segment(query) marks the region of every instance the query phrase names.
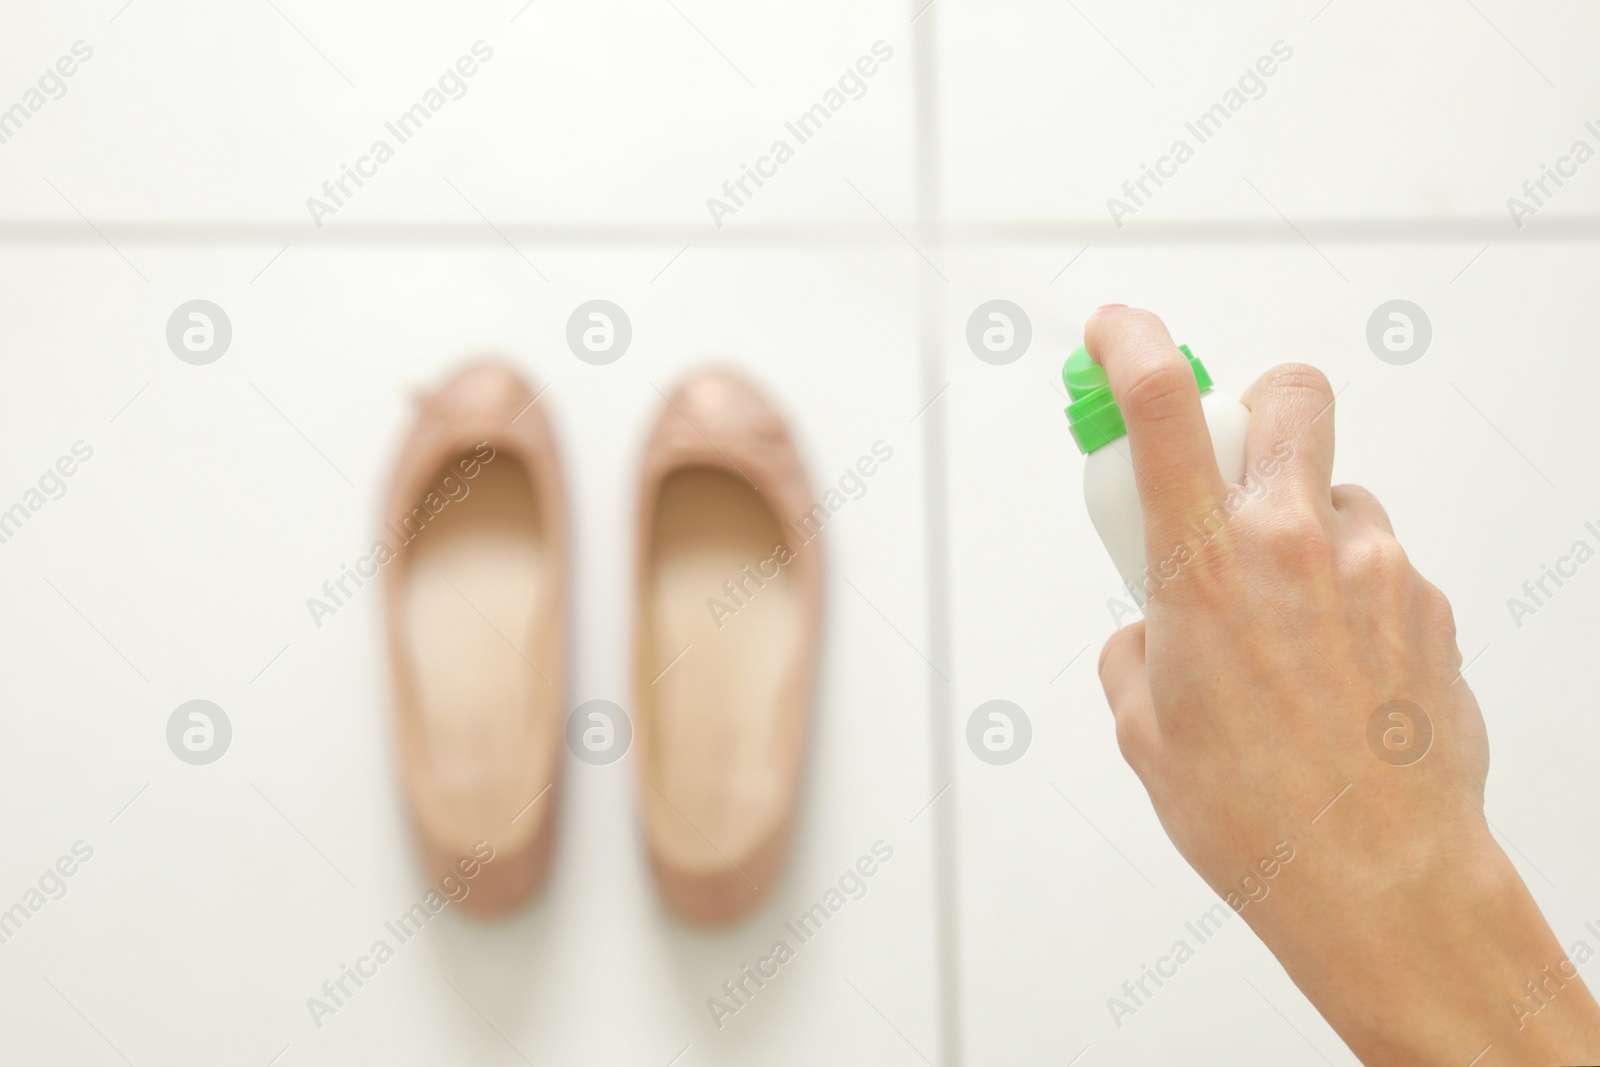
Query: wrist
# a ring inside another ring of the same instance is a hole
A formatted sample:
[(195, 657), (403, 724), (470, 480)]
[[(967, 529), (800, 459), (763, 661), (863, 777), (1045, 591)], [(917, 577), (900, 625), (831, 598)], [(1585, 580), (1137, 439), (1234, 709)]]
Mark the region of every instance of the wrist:
[(1549, 1064), (1600, 1061), (1600, 1012), (1517, 872), (1485, 829), (1449, 852), (1398, 863), (1390, 859), (1370, 871), (1353, 871), (1337, 860), (1301, 865), (1296, 882), (1276, 897), (1279, 907), (1245, 915), (1295, 981), (1366, 1064), (1465, 1064), (1493, 1045), (1497, 1064)]

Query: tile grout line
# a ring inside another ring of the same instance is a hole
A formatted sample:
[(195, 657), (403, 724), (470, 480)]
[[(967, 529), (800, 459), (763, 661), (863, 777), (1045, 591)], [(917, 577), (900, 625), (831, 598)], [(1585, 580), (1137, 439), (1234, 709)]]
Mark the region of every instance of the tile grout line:
[[(481, 227), (446, 223), (351, 224), (314, 232), (300, 223), (167, 221), (102, 223), (99, 230), (123, 245), (274, 245), (312, 238), (327, 248), (416, 244), (474, 246), (498, 243), (506, 236), (517, 242), (568, 247), (640, 247), (705, 241), (707, 248), (889, 246), (900, 240), (878, 224), (823, 222), (742, 226), (719, 231), (697, 224), (570, 224), (516, 223), (501, 225), (499, 234)], [(923, 241), (965, 245), (1004, 244), (1049, 245), (1093, 240), (1104, 247), (1186, 244), (1292, 245), (1302, 240), (1275, 220), (1240, 218), (1155, 220), (1114, 231), (1103, 221), (1055, 219), (1000, 221), (943, 220), (921, 206), (937, 186), (936, 161), (923, 161), (919, 150), (916, 226)], [(1495, 217), (1411, 218), (1301, 219), (1300, 229), (1329, 245), (1370, 245), (1451, 243), (1502, 239), (1510, 236), (1505, 220)], [(96, 245), (101, 238), (76, 222), (0, 220), (0, 247)], [(1537, 243), (1587, 242), (1600, 239), (1599, 215), (1550, 220), (1549, 224), (1514, 232), (1519, 241)]]
[[(964, 1058), (959, 889), (957, 881), (957, 807), (947, 802), (932, 809), (935, 856), (934, 896), (938, 1037), (938, 1059), (941, 1067), (960, 1067)], [(916, 161), (915, 228), (919, 240), (940, 257), (945, 245), (945, 228), (937, 223), (943, 212), (939, 146), (937, 2), (909, 0), (915, 68), (913, 157)], [(947, 403), (928, 408), (921, 427), (925, 458), (923, 470), (928, 643), (933, 662), (951, 665), (951, 582), (949, 542)], [(945, 298), (932, 274), (918, 270), (918, 324), (922, 395), (934, 395), (946, 385), (941, 324)], [(953, 782), (955, 755), (952, 739), (953, 687), (930, 666), (927, 677), (929, 698), (930, 768), (934, 785)]]

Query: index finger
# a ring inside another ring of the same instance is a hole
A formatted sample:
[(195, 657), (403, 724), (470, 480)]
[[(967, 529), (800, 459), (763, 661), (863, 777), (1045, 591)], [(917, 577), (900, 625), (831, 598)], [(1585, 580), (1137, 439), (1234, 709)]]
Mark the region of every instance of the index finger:
[(1085, 325), (1085, 345), (1091, 357), (1103, 367), (1126, 428), (1143, 512), (1147, 549), (1166, 546), (1195, 514), (1209, 512), (1225, 493), (1193, 368), (1174, 342), (1160, 318), (1147, 311), (1124, 307), (1107, 307), (1096, 312)]

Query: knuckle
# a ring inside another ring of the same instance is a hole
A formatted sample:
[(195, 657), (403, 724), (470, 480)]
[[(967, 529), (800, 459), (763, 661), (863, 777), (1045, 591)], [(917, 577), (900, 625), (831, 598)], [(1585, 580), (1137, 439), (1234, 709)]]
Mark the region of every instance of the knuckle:
[(1116, 636), (1112, 636), (1103, 647), (1099, 655), (1097, 666), (1097, 674), (1101, 682), (1103, 689), (1109, 692), (1108, 677), (1108, 659)]
[(1114, 632), (1106, 641), (1099, 655), (1097, 666), (1097, 671), (1103, 687), (1109, 691), (1109, 682), (1110, 665), (1123, 643), (1131, 638), (1132, 627), (1125, 627)]
[(1117, 716), (1115, 723), (1115, 735), (1120, 753), (1129, 766), (1137, 770), (1144, 765), (1149, 753), (1149, 742), (1144, 730), (1138, 726), (1131, 715)]
[(1332, 552), (1331, 537), (1312, 502), (1289, 498), (1254, 524), (1250, 538), (1256, 549), (1281, 566), (1298, 569), (1326, 561)]
[(1376, 503), (1376, 498), (1366, 487), (1353, 483), (1339, 483), (1332, 487), (1331, 494), (1335, 500), (1340, 500), (1352, 503)]
[(1370, 586), (1391, 587), (1409, 582), (1412, 570), (1408, 556), (1398, 541), (1389, 537), (1379, 537), (1368, 540), (1360, 550), (1357, 560), (1357, 572), (1364, 584)]
[(1426, 618), (1442, 632), (1453, 640), (1457, 632), (1456, 621), (1452, 605), (1447, 595), (1434, 584), (1425, 580), (1421, 580), (1420, 596)]
[(1130, 377), (1119, 402), (1125, 409), (1136, 410), (1150, 417), (1158, 417), (1177, 410), (1179, 404), (1187, 400), (1188, 395), (1198, 391), (1193, 374), (1187, 367), (1153, 355), (1140, 360), (1137, 368)]
[(1392, 529), (1392, 522), (1387, 511), (1375, 495), (1363, 486), (1351, 484), (1341, 484), (1332, 489), (1332, 500), (1340, 511), (1366, 525), (1376, 525), (1386, 532)]

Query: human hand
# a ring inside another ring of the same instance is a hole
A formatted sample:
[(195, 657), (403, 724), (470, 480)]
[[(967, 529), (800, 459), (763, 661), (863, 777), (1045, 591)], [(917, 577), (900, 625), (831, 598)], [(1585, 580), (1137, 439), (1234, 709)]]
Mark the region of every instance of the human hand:
[(1110, 307), (1097, 312), (1085, 326), (1085, 346), (1105, 369), (1127, 425), (1144, 516), (1146, 559), (1184, 562), (1150, 596), (1145, 619), (1112, 635), (1099, 665), (1123, 754), (1146, 787), (1162, 825), (1189, 864), (1243, 916), (1364, 1064), (1464, 1064), (1491, 1048), (1484, 1065), (1600, 1062), (1600, 1011), (1491, 833), (1482, 812), (1489, 748), (1481, 713), (1463, 678), (1449, 601), (1411, 566), (1380, 503), (1360, 487), (1330, 485), (1334, 448), (1333, 393), (1321, 372), (1292, 364), (1267, 372), (1242, 398), (1251, 414), (1245, 493), (1230, 493), (1216, 466), (1193, 375), (1158, 317), (1137, 309)]

